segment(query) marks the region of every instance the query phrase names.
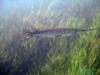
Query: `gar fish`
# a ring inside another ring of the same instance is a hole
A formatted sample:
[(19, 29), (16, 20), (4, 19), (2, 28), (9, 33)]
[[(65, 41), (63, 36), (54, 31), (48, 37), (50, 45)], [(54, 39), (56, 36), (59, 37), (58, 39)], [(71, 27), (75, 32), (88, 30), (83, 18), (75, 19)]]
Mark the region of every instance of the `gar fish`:
[(40, 30), (36, 29), (33, 31), (24, 30), (24, 34), (30, 37), (32, 36), (35, 37), (45, 38), (49, 38), (60, 37), (58, 36), (63, 37), (72, 36), (76, 34), (76, 33), (89, 31), (94, 30), (96, 29), (83, 29), (69, 28), (58, 28), (56, 29), (48, 29)]

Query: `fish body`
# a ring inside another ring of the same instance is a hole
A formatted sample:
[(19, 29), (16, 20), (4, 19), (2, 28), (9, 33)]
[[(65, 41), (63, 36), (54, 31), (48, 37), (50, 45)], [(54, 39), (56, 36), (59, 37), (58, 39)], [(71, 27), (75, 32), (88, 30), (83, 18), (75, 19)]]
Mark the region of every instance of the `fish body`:
[(60, 37), (58, 36), (63, 37), (72, 36), (76, 34), (77, 33), (84, 32), (92, 30), (96, 30), (94, 29), (81, 29), (67, 28), (61, 28), (59, 29), (50, 29), (40, 30), (30, 31), (26, 31), (25, 34), (30, 36), (44, 38), (49, 38)]

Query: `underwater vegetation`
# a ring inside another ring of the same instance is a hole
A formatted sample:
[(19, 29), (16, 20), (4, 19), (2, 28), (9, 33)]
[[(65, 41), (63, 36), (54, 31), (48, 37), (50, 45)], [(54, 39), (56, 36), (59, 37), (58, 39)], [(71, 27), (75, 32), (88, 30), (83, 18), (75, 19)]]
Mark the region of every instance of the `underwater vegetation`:
[[(85, 33), (78, 37), (73, 40), (75, 41), (70, 41), (70, 44), (68, 41), (70, 40), (66, 41), (69, 43), (67, 44), (65, 44), (65, 40), (63, 41), (58, 41), (59, 43), (58, 42), (55, 49), (54, 47), (54, 51), (52, 56), (51, 54), (49, 57), (48, 63), (45, 64), (41, 70), (43, 73), (43, 75), (100, 75), (100, 55), (99, 57), (100, 51), (100, 34), (99, 36), (100, 32), (100, 24), (99, 26), (100, 22), (99, 23), (100, 19), (100, 13), (96, 18), (94, 22), (93, 23), (92, 27), (97, 28), (97, 30), (96, 31), (92, 31)], [(71, 50), (70, 51), (70, 52), (67, 51)], [(41, 75), (41, 71), (40, 74)]]
[[(100, 75), (100, 1), (98, 0), (46, 0), (16, 0), (0, 0), (0, 11), (1, 9), (0, 16), (0, 75)], [(25, 32), (28, 36), (30, 38), (26, 39), (25, 40), (25, 36), (23, 34), (23, 30), (27, 30)], [(69, 33), (72, 33), (71, 36), (63, 37), (61, 36), (65, 35), (69, 35)], [(54, 38), (48, 38), (52, 36), (58, 36)], [(81, 32), (78, 34), (76, 34), (76, 31)], [(95, 30), (91, 30), (87, 31), (87, 29), (93, 29)], [(33, 28), (37, 28), (34, 32)], [(48, 36), (45, 38), (41, 38), (42, 35), (43, 37)], [(33, 37), (35, 36), (40, 36), (38, 37)]]

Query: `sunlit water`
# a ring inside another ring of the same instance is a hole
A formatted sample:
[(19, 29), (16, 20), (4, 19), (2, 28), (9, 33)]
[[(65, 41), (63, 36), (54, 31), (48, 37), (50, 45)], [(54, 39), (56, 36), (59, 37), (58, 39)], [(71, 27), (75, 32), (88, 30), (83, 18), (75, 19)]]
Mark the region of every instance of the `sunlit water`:
[[(61, 23), (67, 21), (67, 18), (71, 16), (80, 17), (82, 17), (82, 11), (85, 11), (82, 9), (85, 9), (89, 11), (93, 9), (91, 9), (93, 5), (93, 0), (0, 0), (0, 11), (1, 9), (0, 15), (1, 19), (0, 17), (0, 21), (4, 21), (5, 22), (9, 20), (8, 19), (9, 19), (13, 17), (17, 18), (18, 20), (16, 21), (21, 21), (26, 23), (27, 19), (29, 19), (28, 24), (31, 24), (29, 25), (33, 24), (33, 26), (37, 26), (35, 25), (40, 23), (43, 27), (43, 25), (45, 26), (47, 25), (48, 27), (49, 23), (52, 27), (55, 26), (56, 26)], [(85, 12), (86, 14), (89, 13), (91, 12), (86, 12), (88, 13)], [(87, 16), (85, 15), (84, 15), (86, 19)], [(92, 18), (90, 17), (92, 16), (88, 15), (90, 18)], [(87, 9), (91, 8), (90, 9), (90, 10)], [(2, 24), (0, 24), (0, 25), (4, 25)], [(10, 21), (11, 21), (10, 19), (9, 22)], [(0, 28), (2, 28), (1, 26)]]

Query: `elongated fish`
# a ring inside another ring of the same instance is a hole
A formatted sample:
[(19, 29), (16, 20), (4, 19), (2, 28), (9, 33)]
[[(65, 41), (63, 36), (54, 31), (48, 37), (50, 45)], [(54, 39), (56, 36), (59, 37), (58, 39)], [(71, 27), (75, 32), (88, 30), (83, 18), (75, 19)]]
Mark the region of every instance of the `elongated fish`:
[(28, 37), (32, 37), (33, 35), (33, 37), (46, 38), (51, 38), (60, 37), (58, 36), (63, 37), (72, 36), (76, 34), (77, 33), (89, 31), (94, 30), (96, 29), (82, 29), (68, 28), (58, 28), (56, 29), (50, 29), (38, 30), (36, 29), (32, 31), (24, 30), (24, 34)]

